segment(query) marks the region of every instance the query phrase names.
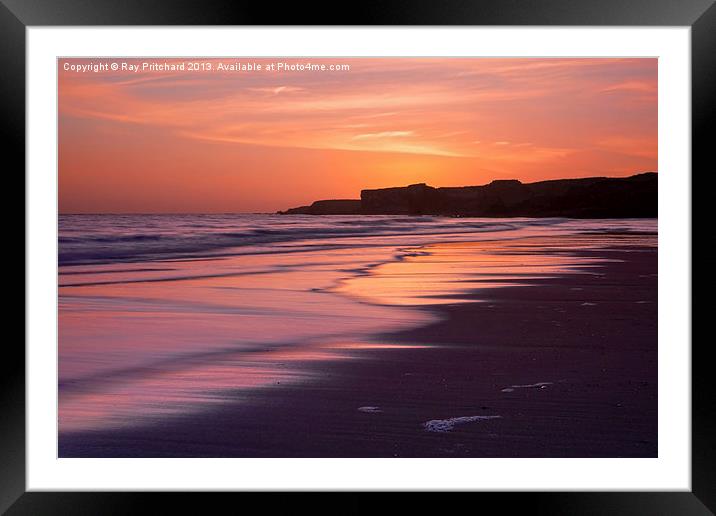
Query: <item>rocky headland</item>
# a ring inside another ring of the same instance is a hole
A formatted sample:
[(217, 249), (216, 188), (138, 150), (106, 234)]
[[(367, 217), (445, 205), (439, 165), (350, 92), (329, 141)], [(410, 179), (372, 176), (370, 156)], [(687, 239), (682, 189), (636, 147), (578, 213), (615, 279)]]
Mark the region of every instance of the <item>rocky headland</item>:
[(361, 190), (361, 199), (320, 200), (309, 205), (278, 212), (284, 214), (334, 215), (429, 215), (479, 217), (542, 217), (609, 218), (657, 217), (658, 207), (657, 172), (649, 172), (622, 178), (597, 177), (574, 179), (550, 180), (531, 183), (523, 183), (517, 180), (495, 180), (486, 185), (436, 188), (423, 183), (400, 187)]

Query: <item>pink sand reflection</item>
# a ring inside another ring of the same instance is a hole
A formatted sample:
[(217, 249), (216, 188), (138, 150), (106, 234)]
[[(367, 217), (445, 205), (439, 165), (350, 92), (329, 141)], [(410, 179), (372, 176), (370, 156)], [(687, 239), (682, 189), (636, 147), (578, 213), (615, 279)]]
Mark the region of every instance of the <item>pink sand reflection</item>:
[(150, 368), (145, 372), (82, 381), (61, 393), (59, 427), (61, 432), (106, 428), (116, 428), (141, 424), (183, 413), (202, 411), (218, 403), (240, 400), (256, 390), (291, 384), (316, 377), (314, 373), (296, 366), (290, 367), (291, 363), (303, 363), (322, 360), (337, 360), (345, 357), (328, 349), (308, 348), (297, 350), (275, 351), (266, 353), (230, 354), (214, 360), (199, 360), (180, 368)]
[[(593, 249), (615, 241), (596, 235), (552, 238), (527, 238), (496, 242), (463, 242), (407, 248), (384, 246), (326, 251), (240, 256), (210, 260), (167, 261), (133, 265), (69, 267), (61, 270), (59, 309), (59, 430), (68, 432), (146, 424), (179, 415), (204, 411), (221, 403), (239, 401), (260, 391), (320, 379), (320, 362), (360, 358), (366, 350), (410, 347), (371, 337), (434, 322), (439, 316), (424, 307), (437, 304), (473, 302), (486, 299), (488, 290), (526, 284), (535, 279), (548, 279), (559, 274), (595, 274), (603, 260), (574, 255), (574, 249)], [(644, 244), (631, 236), (624, 244)], [(425, 347), (419, 341), (411, 347)]]
[(476, 302), (475, 291), (529, 285), (528, 280), (547, 279), (556, 275), (583, 273), (607, 260), (594, 258), (587, 259), (574, 253), (574, 249), (593, 249), (599, 246), (600, 238), (582, 237), (576, 238), (561, 238), (559, 245), (552, 239), (536, 238), (502, 242), (455, 243), (426, 246), (418, 253), (406, 256), (402, 261), (385, 263), (373, 269), (370, 274), (351, 277), (340, 281), (335, 291), (352, 297), (366, 300), (372, 303), (393, 306), (416, 306)]

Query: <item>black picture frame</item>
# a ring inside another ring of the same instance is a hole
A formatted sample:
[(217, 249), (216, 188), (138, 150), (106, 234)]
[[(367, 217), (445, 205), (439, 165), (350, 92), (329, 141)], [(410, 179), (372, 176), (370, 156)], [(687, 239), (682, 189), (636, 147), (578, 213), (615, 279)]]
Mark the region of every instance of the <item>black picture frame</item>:
[[(691, 26), (692, 102), (692, 170), (700, 170), (699, 175), (715, 171), (713, 145), (708, 129), (716, 109), (716, 7), (713, 0), (511, 0), (463, 1), (397, 0), (346, 4), (340, 2), (312, 7), (303, 3), (287, 3), (279, 7), (269, 2), (236, 2), (229, 0), (120, 0), (0, 0), (0, 104), (2, 108), (2, 141), (7, 144), (3, 162), (16, 164), (5, 169), (6, 177), (25, 167), (25, 31), (30, 26), (145, 25), (454, 25)], [(716, 509), (716, 457), (713, 388), (708, 341), (695, 339), (680, 344), (692, 346), (692, 492), (474, 493), (479, 502), (499, 503), (500, 512), (527, 511), (539, 514), (663, 514), (690, 515), (713, 514)], [(25, 492), (25, 350), (13, 339), (5, 340), (0, 413), (0, 510), (9, 514), (126, 514), (150, 509), (149, 503), (161, 502), (166, 513), (176, 507), (186, 511), (208, 513), (214, 503), (225, 504), (230, 498), (249, 494), (216, 494), (118, 493), (96, 493)], [(376, 495), (353, 493), (335, 507), (341, 514), (371, 509)], [(300, 504), (315, 504), (315, 496), (280, 496), (260, 501), (264, 510)], [(694, 189), (692, 171), (692, 236), (706, 219), (693, 210), (695, 196), (708, 194), (706, 188)], [(713, 275), (704, 273), (693, 291), (706, 291), (714, 284)], [(424, 509), (444, 508), (443, 504), (417, 495), (414, 500)], [(697, 242), (692, 237), (692, 272), (702, 270), (693, 260)], [(699, 310), (708, 310), (708, 306), (693, 305), (692, 317)]]

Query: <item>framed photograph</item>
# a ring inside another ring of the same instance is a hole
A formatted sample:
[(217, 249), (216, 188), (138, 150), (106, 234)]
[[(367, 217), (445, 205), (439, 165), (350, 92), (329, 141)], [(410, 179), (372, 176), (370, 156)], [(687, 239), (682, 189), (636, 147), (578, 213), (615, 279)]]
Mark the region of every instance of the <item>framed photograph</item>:
[(712, 514), (716, 506), (713, 408), (705, 343), (692, 338), (692, 222), (692, 169), (714, 164), (705, 135), (714, 111), (716, 9), (711, 1), (635, 3), (586, 1), (387, 3), (359, 7), (351, 17), (294, 6), (284, 10), (219, 2), (98, 3), (2, 1), (2, 99), (9, 153), (25, 171), (25, 347), (14, 346), (4, 379), (1, 508), (9, 514), (135, 513), (149, 500), (172, 492), (351, 491), (346, 511), (359, 512), (369, 491), (459, 491), (496, 499), (506, 510), (596, 514)]

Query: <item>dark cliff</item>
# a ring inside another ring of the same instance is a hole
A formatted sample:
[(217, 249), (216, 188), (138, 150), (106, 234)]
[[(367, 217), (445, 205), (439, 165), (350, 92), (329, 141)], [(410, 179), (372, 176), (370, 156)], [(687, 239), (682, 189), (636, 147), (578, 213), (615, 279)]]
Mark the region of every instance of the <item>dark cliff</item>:
[(332, 215), (357, 214), (361, 212), (361, 200), (351, 200), (339, 199), (337, 200), (322, 200), (313, 202), (310, 206), (303, 206), (286, 210), (278, 213), (285, 214), (298, 214), (321, 215)]
[(612, 178), (600, 177), (577, 179), (552, 180), (524, 184), (516, 180), (497, 180), (483, 186), (454, 187), (436, 188), (423, 184), (361, 191), (361, 200), (318, 201), (309, 207), (296, 208), (282, 213), (328, 214), (394, 214), (493, 217), (555, 217), (588, 218), (657, 217), (657, 192), (658, 174), (651, 172), (624, 178)]

